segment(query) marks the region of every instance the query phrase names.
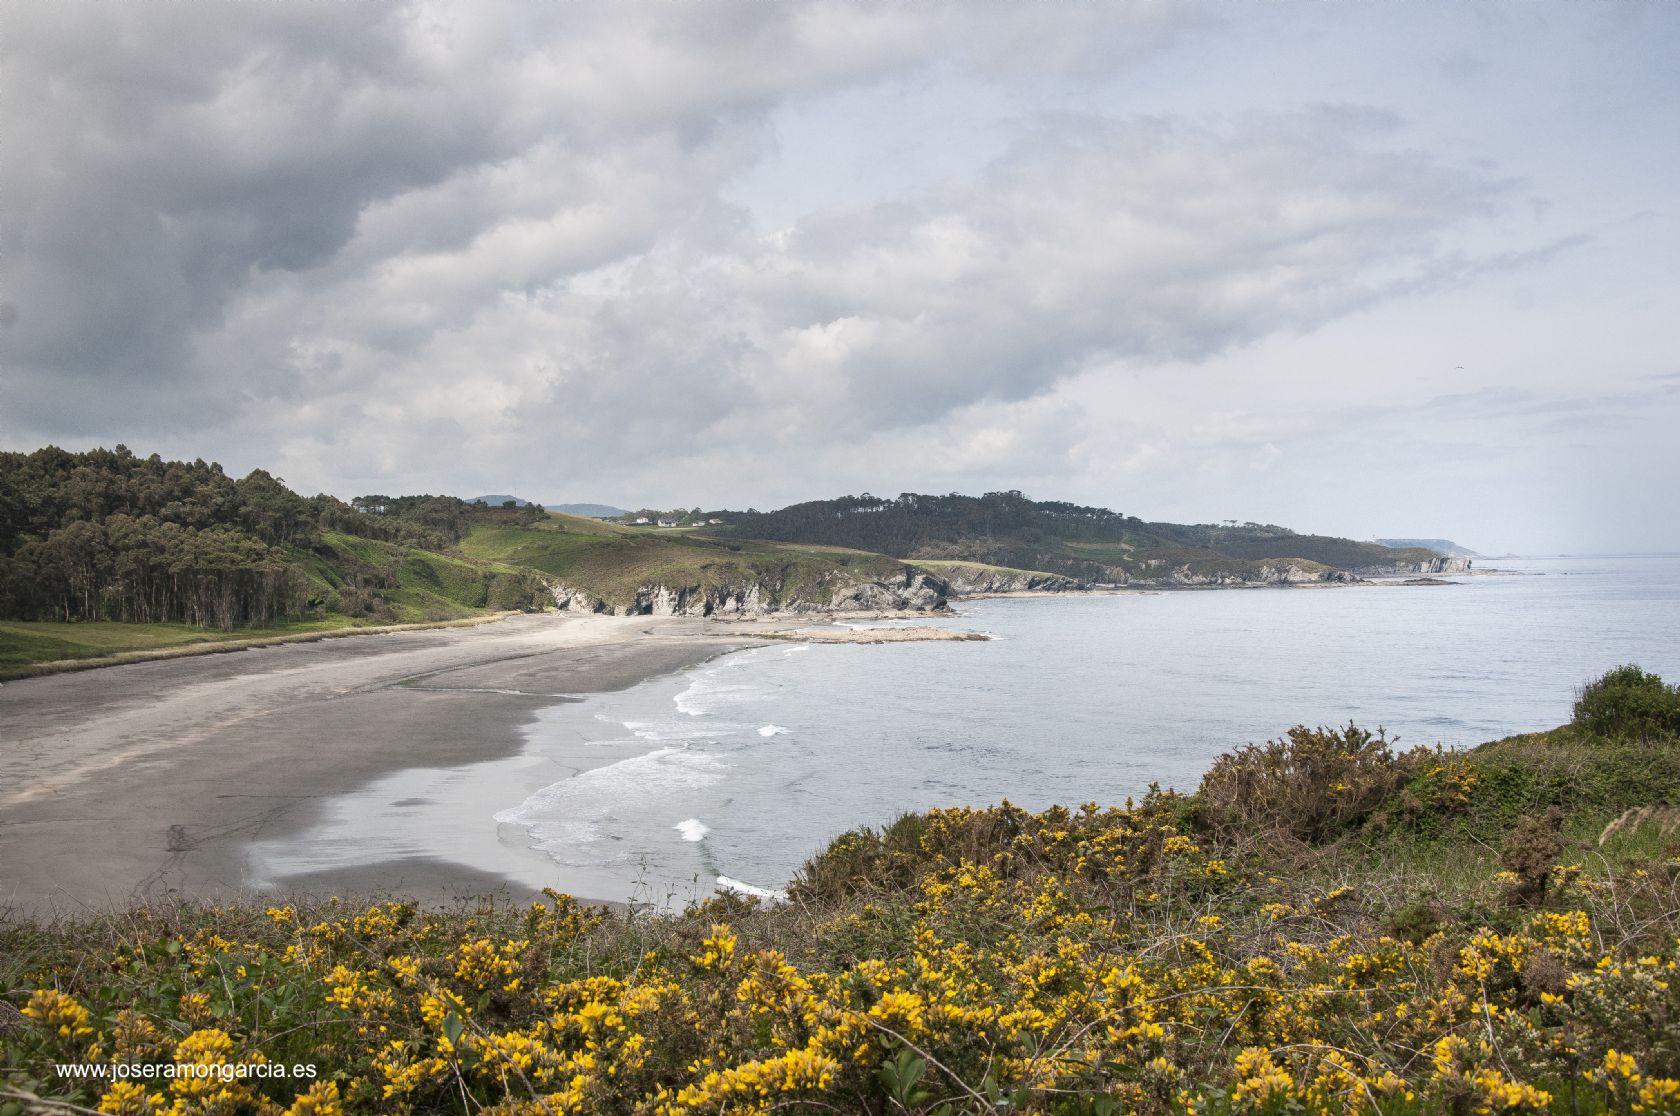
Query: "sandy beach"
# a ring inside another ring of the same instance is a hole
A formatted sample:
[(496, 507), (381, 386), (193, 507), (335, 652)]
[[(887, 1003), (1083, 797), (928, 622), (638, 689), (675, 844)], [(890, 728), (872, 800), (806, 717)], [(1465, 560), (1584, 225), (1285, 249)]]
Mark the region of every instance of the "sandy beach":
[[(690, 619), (547, 614), (516, 617), (483, 627), (396, 633), (254, 649), (231, 654), (157, 661), (15, 681), (0, 688), (0, 906), (41, 916), (183, 895), (222, 899), (253, 895), (251, 844), (308, 832), (318, 804), (391, 772), (416, 767), (445, 767), (513, 755), (521, 747), (520, 729), (542, 709), (578, 696), (624, 688), (757, 642), (751, 628)], [(283, 891), (322, 894), (395, 893), (434, 903), (496, 891), (523, 899), (531, 885), (443, 859), (419, 857), (283, 880)]]

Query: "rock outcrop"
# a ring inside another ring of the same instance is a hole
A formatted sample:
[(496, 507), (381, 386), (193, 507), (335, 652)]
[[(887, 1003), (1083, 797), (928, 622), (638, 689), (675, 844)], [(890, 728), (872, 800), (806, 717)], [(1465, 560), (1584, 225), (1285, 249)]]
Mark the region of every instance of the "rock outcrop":
[(806, 614), (859, 611), (902, 611), (931, 612), (945, 608), (949, 590), (944, 581), (926, 572), (905, 568), (901, 577), (892, 579), (864, 579), (837, 573), (828, 578), (818, 594), (780, 593), (776, 587), (757, 583), (739, 586), (722, 586), (649, 584), (638, 587), (627, 601), (612, 602), (577, 588), (553, 581), (548, 585), (557, 607), (563, 610), (632, 615), (750, 618), (784, 614)]
[(1389, 577), (1465, 573), (1470, 572), (1474, 561), (1470, 558), (1438, 556), (1428, 560), (1404, 560), (1353, 567), (1352, 573), (1362, 577)]
[(1088, 582), (1073, 577), (999, 568), (969, 567), (953, 566), (945, 572), (944, 580), (951, 596), (958, 597), (1021, 592), (1064, 592), (1084, 590), (1091, 587)]
[(1133, 579), (1132, 586), (1199, 588), (1351, 583), (1361, 580), (1356, 574), (1311, 562), (1288, 560), (1268, 560), (1244, 565), (1218, 566), (1200, 569), (1187, 565), (1176, 567), (1160, 576), (1147, 579)]
[(891, 581), (883, 579), (854, 581), (849, 585), (835, 586), (829, 609), (836, 611), (935, 611), (944, 608), (952, 590), (946, 581), (927, 572), (905, 568), (902, 577)]
[(570, 587), (556, 581), (547, 581), (546, 584), (558, 609), (564, 611), (600, 613), (613, 611), (608, 605), (597, 597), (581, 590)]

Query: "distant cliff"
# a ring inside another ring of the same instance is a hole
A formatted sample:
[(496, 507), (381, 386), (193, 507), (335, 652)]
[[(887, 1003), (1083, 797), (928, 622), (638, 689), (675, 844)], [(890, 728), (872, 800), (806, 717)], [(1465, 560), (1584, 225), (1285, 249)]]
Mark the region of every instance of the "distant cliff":
[(1340, 584), (1357, 582), (1361, 579), (1352, 573), (1308, 560), (1276, 560), (1248, 561), (1228, 560), (1196, 560), (1171, 568), (1164, 563), (1146, 576), (1134, 578), (1128, 583), (1140, 587), (1189, 588), (1230, 588), (1322, 584)]
[(817, 583), (790, 584), (774, 579), (729, 584), (655, 583), (641, 584), (628, 593), (610, 600), (557, 581), (549, 583), (556, 606), (563, 610), (632, 615), (746, 618), (786, 614), (893, 611), (935, 612), (944, 609), (951, 594), (949, 586), (935, 575), (905, 567), (899, 577), (873, 578), (839, 572)]
[(1427, 558), (1400, 558), (1387, 562), (1378, 562), (1355, 567), (1352, 572), (1364, 577), (1377, 577), (1464, 573), (1471, 571), (1473, 563), (1470, 558), (1438, 556)]
[(1066, 592), (1090, 589), (1093, 582), (1057, 574), (961, 561), (922, 561), (919, 565), (931, 570), (944, 580), (951, 597), (966, 597), (1025, 592)]
[(1415, 549), (1419, 548), (1431, 550), (1448, 557), (1474, 559), (1485, 557), (1479, 553), (1447, 539), (1423, 539), (1381, 538), (1373, 541), (1384, 546), (1399, 549)]

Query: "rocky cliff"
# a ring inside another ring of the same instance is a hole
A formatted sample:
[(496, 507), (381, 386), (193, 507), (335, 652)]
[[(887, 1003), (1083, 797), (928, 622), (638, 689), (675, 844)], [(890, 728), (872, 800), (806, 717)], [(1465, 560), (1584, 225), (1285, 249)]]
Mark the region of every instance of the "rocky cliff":
[(937, 572), (906, 566), (896, 576), (873, 577), (840, 568), (796, 588), (776, 579), (724, 584), (645, 583), (627, 594), (610, 599), (558, 581), (547, 582), (559, 609), (613, 614), (741, 618), (862, 611), (930, 612), (944, 609), (950, 599), (1016, 592), (1065, 592), (1124, 585), (1140, 588), (1223, 588), (1356, 583), (1367, 577), (1399, 577), (1464, 572), (1471, 567), (1468, 559), (1439, 557), (1428, 560), (1405, 560), (1344, 570), (1305, 559), (1207, 560), (1177, 564), (1154, 561), (1139, 575), (1130, 576), (1117, 567), (1106, 568), (1110, 579), (1099, 584), (1067, 576), (973, 564), (941, 563)]
[(1089, 583), (1079, 579), (1059, 575), (977, 566), (969, 567), (953, 565), (941, 569), (940, 573), (951, 597), (959, 597), (1018, 592), (1062, 592), (1083, 590), (1091, 587)]
[(900, 577), (871, 579), (835, 570), (814, 592), (783, 592), (779, 585), (759, 583), (740, 585), (683, 585), (649, 584), (638, 587), (629, 598), (611, 601), (559, 582), (548, 583), (558, 609), (627, 615), (751, 617), (791, 614), (863, 611), (936, 611), (945, 608), (950, 589), (944, 580), (924, 571), (905, 568)]
[(1355, 574), (1307, 560), (1285, 559), (1247, 562), (1213, 562), (1189, 563), (1163, 570), (1148, 577), (1134, 577), (1129, 584), (1139, 587), (1192, 588), (1269, 586), (1350, 583), (1361, 580)]
[(1391, 562), (1357, 566), (1351, 571), (1361, 577), (1382, 577), (1464, 573), (1470, 572), (1474, 561), (1470, 558), (1438, 556), (1432, 559), (1414, 560), (1402, 560)]

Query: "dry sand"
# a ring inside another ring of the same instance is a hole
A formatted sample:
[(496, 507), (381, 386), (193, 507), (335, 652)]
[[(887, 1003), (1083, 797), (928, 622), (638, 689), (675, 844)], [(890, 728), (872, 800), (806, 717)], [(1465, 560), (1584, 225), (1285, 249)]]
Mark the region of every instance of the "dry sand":
[[(260, 648), (224, 655), (158, 661), (14, 681), (0, 687), (0, 906), (43, 916), (183, 895), (228, 899), (251, 893), (247, 843), (308, 829), (314, 804), (399, 768), (462, 764), (512, 754), (520, 747), (519, 729), (539, 709), (574, 695), (620, 689), (754, 642), (762, 630), (691, 619), (549, 615), (521, 616), (483, 627), (398, 633)], [(328, 876), (289, 880), (288, 889), (337, 894), (393, 892), (433, 903), (500, 890), (522, 899), (530, 888), (470, 868), (436, 860), (406, 860)]]

